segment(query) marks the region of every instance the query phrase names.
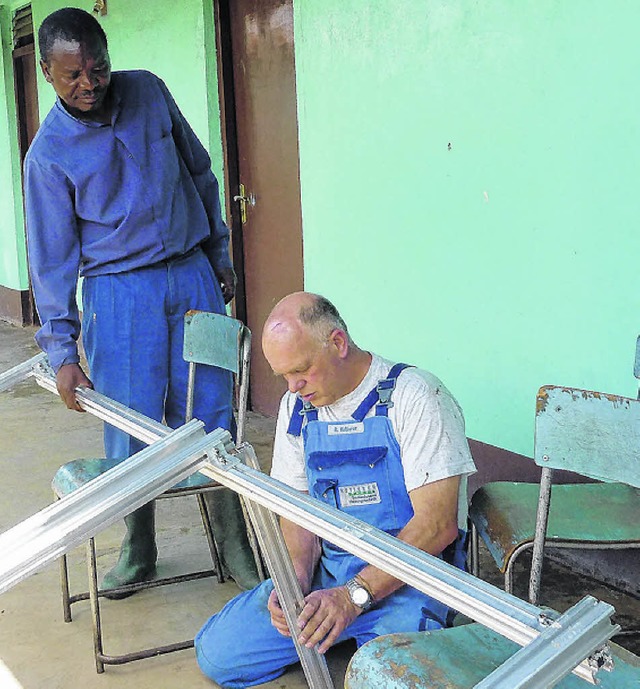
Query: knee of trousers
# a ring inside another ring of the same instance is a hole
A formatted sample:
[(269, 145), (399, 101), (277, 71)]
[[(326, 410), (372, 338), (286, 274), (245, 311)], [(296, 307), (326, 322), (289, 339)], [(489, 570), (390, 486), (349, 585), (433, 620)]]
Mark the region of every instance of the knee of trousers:
[(229, 652), (228, 647), (224, 649), (218, 649), (211, 643), (213, 639), (205, 639), (204, 644), (200, 633), (195, 641), (196, 659), (199, 667), (203, 674), (220, 686), (230, 689), (239, 689), (268, 682), (282, 675), (286, 669), (286, 665), (275, 666), (271, 664), (257, 663), (252, 662), (252, 654), (240, 643), (234, 652)]
[(237, 669), (226, 667), (218, 667), (208, 656), (204, 654), (200, 645), (196, 642), (195, 646), (196, 654), (196, 659), (199, 667), (203, 674), (218, 685), (225, 687), (243, 686), (237, 684)]
[(222, 640), (217, 638), (215, 620), (210, 619), (196, 637), (194, 641), (197, 662), (200, 669), (207, 677), (223, 687), (234, 686), (238, 678), (237, 657), (222, 643), (217, 642)]
[(283, 654), (280, 646), (293, 645), (291, 641), (280, 635), (271, 624), (267, 606), (268, 597), (273, 587), (271, 581), (267, 580), (254, 589), (240, 594), (226, 604), (221, 611), (211, 617), (197, 634), (194, 641), (197, 661), (202, 672), (208, 677), (223, 687), (244, 687), (263, 683), (281, 675), (288, 664), (295, 662), (296, 656), (289, 658), (287, 653)]

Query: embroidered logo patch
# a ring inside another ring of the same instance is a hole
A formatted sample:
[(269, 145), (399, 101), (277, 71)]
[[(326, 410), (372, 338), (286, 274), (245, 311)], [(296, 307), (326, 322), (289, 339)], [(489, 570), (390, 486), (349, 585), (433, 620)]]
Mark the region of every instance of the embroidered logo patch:
[(353, 507), (361, 505), (378, 504), (381, 500), (378, 486), (376, 482), (362, 484), (349, 486), (339, 486), (339, 492), (340, 502), (343, 507)]
[(332, 424), (328, 425), (328, 435), (336, 435), (355, 434), (364, 432), (364, 423), (360, 422), (354, 422), (356, 423), (338, 424)]

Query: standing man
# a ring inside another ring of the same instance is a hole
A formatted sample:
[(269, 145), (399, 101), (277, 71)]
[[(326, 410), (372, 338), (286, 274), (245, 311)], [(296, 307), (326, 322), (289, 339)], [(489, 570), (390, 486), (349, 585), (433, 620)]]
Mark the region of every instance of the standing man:
[[(335, 307), (323, 297), (307, 293), (294, 293), (276, 304), (263, 330), (263, 351), (275, 374), (283, 375), (289, 386), (279, 407), (271, 475), (284, 483), (383, 530), (416, 547), (464, 569), (467, 502), (466, 477), (475, 470), (467, 442), (461, 410), (444, 385), (431, 373), (391, 362), (356, 347)], [(263, 683), (281, 675), (298, 658), (290, 635), (297, 634), (301, 643), (324, 653), (335, 643), (354, 638), (358, 645), (383, 634), (441, 628), (452, 621), (448, 607), (286, 519), (281, 519), (282, 530), (305, 600), (295, 631), (289, 629), (270, 579), (235, 598), (209, 620), (195, 638), (198, 663), (205, 674), (223, 687), (244, 687)]]
[[(42, 72), (58, 97), (34, 138), (25, 160), (25, 192), (30, 270), (41, 326), (35, 338), (56, 372), (58, 392), (68, 408), (81, 411), (73, 392), (77, 386), (95, 387), (98, 391), (172, 428), (184, 424), (188, 366), (182, 356), (184, 314), (191, 309), (221, 313), (234, 295), (236, 279), (228, 252), (229, 232), (221, 217), (217, 181), (210, 168), (210, 157), (179, 110), (163, 81), (147, 71), (112, 72), (105, 33), (96, 18), (81, 9), (65, 8), (48, 15), (38, 33)], [(218, 491), (208, 506), (226, 569), (243, 589), (259, 582), (237, 495), (231, 491)], [(125, 518), (127, 530), (117, 565), (106, 575), (101, 587), (107, 589), (153, 578), (156, 562), (154, 503), (150, 503)], [(199, 376), (193, 414), (205, 422), (207, 430), (232, 427), (232, 380), (229, 373), (207, 366)], [(107, 458), (125, 459), (142, 448), (141, 443), (113, 427), (105, 424), (104, 439)], [(83, 276), (83, 339), (92, 380), (80, 369), (77, 343), (81, 328), (76, 300), (78, 274)]]

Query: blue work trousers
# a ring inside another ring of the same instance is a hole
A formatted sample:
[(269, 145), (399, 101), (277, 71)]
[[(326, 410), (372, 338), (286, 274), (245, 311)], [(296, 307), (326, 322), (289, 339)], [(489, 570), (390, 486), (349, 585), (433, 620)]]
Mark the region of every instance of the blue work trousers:
[[(183, 357), (184, 314), (192, 309), (224, 314), (224, 304), (219, 284), (208, 260), (199, 248), (184, 256), (132, 271), (85, 278), (83, 285), (83, 341), (89, 365), (89, 376), (97, 391), (159, 422), (165, 421), (170, 428), (184, 424), (187, 392), (188, 364)], [(196, 375), (194, 406), (194, 416), (204, 422), (208, 431), (218, 427), (232, 430), (232, 378), (230, 372), (215, 367), (199, 366)], [(110, 425), (105, 423), (104, 439), (106, 456), (112, 459), (124, 459), (143, 448), (144, 444)]]
[[(212, 616), (195, 637), (196, 658), (203, 673), (218, 684), (231, 689), (251, 686), (272, 680), (283, 674), (287, 667), (299, 661), (292, 639), (282, 635), (272, 626), (267, 604), (273, 585), (271, 580), (267, 580), (257, 587), (234, 598), (218, 613)], [(361, 614), (342, 632), (336, 644), (353, 638), (359, 647), (366, 642), (381, 635), (398, 632), (411, 632), (442, 628), (442, 624), (430, 618), (427, 606), (430, 599), (415, 589), (404, 586), (368, 611)], [(314, 583), (313, 590), (326, 587), (320, 571), (320, 577)]]

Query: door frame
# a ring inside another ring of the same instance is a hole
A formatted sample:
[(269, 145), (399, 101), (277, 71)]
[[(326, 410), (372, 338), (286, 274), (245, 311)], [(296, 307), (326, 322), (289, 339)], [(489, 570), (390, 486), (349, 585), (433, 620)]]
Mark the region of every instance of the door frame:
[[(30, 24), (30, 33), (25, 33), (17, 46), (12, 49), (11, 55), (14, 86), (14, 97), (16, 117), (16, 134), (20, 158), (20, 170), (22, 194), (21, 198), (24, 205), (24, 181), (23, 162), (29, 146), (39, 126), (38, 109), (38, 94), (36, 82), (30, 83), (25, 76), (24, 61), (32, 58), (34, 65), (33, 73), (37, 75), (38, 59), (35, 48), (33, 25)], [(30, 275), (28, 289), (20, 291), (20, 315), (23, 326), (40, 324), (35, 304)], [(35, 113), (33, 119), (28, 117), (30, 102)], [(26, 244), (27, 238), (25, 219), (23, 223), (23, 230)], [(30, 124), (36, 128), (30, 129)]]
[(238, 204), (232, 200), (239, 190), (239, 158), (236, 117), (232, 54), (232, 43), (229, 2), (233, 0), (213, 0), (214, 13), (215, 38), (218, 72), (218, 94), (220, 106), (222, 145), (224, 161), (224, 182), (227, 217), (231, 236), (233, 264), (237, 274), (237, 281), (234, 308), (235, 317), (247, 325), (247, 306), (244, 267), (243, 229)]
[[(225, 197), (231, 235), (233, 260), (238, 276), (237, 294), (233, 313), (253, 330), (257, 341), (252, 354), (251, 409), (269, 415), (276, 415), (279, 400), (286, 389), (284, 382), (275, 378), (259, 347), (259, 330), (275, 302), (290, 292), (304, 288), (304, 266), (299, 149), (293, 24), (288, 25), (287, 44), (271, 42), (267, 33), (259, 47), (268, 54), (267, 62), (245, 64), (243, 60), (256, 58), (246, 54), (246, 19), (256, 13), (254, 20), (270, 22), (273, 12), (284, 6), (287, 12), (293, 12), (293, 0), (212, 0), (219, 102), (224, 168)], [(264, 104), (267, 110), (251, 112), (247, 121), (246, 98), (259, 100), (265, 93), (259, 89), (253, 93), (249, 75), (252, 70), (270, 62), (271, 50), (275, 61), (281, 60), (281, 71), (262, 73), (258, 85), (274, 78), (273, 89), (283, 89), (276, 101)], [(263, 136), (271, 113), (277, 118), (273, 123), (281, 137), (274, 160), (269, 159), (272, 151), (262, 145), (269, 140)], [(236, 200), (242, 188), (241, 183), (249, 186), (243, 196), (261, 195), (259, 206), (252, 212), (252, 201), (244, 225), (240, 205)], [(281, 190), (271, 188), (273, 181), (264, 171), (280, 165), (280, 178), (288, 179), (281, 205), (273, 204)], [(286, 253), (288, 269), (285, 273), (273, 268)], [(281, 227), (282, 204), (287, 207), (288, 226)], [(264, 234), (256, 236), (257, 227), (263, 227)], [(275, 260), (272, 254), (275, 246), (279, 247)], [(260, 160), (266, 167), (255, 167)], [(264, 133), (256, 136), (256, 129)]]

